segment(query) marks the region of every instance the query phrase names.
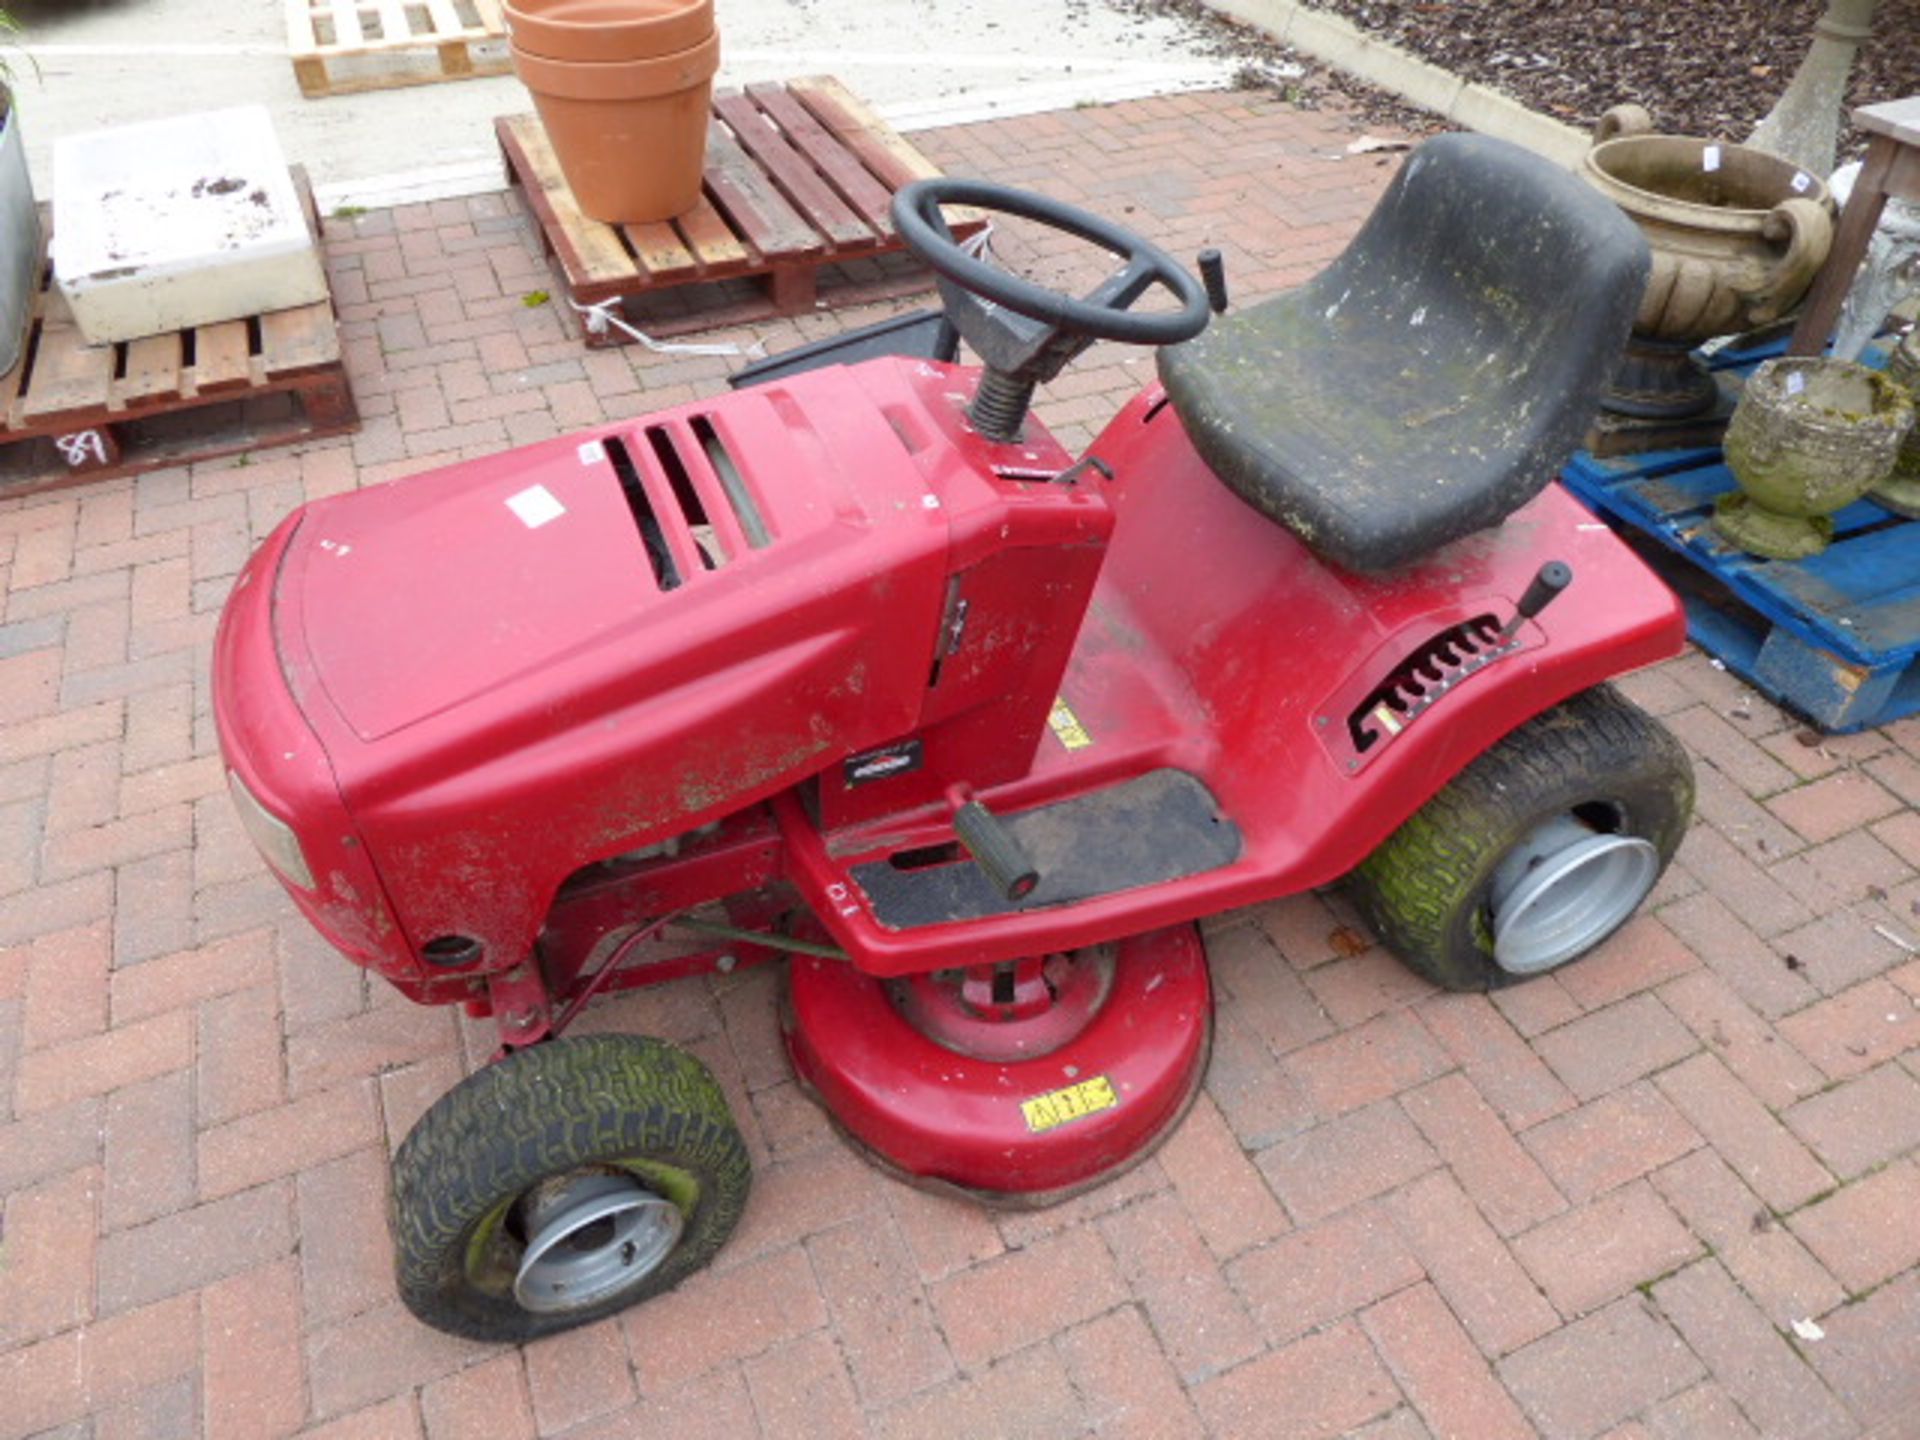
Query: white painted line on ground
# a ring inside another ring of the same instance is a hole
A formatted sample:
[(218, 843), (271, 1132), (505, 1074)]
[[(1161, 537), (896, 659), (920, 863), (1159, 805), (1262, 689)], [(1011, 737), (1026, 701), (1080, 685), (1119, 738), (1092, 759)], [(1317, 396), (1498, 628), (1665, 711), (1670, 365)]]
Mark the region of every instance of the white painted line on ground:
[(883, 119), (900, 131), (913, 131), (1024, 115), (1088, 104), (1105, 104), (1168, 94), (1230, 87), (1233, 71), (1227, 66), (1186, 67), (1163, 69), (1153, 76), (1119, 77), (1105, 83), (1083, 77), (1025, 84), (1004, 90), (921, 101), (898, 102), (874, 107)]
[[(1158, 95), (1228, 87), (1231, 82), (1231, 64), (1144, 65), (1130, 66), (1142, 73), (1106, 77), (1078, 74), (1061, 80), (1034, 82), (950, 98), (874, 105), (876, 114), (902, 132), (1006, 118), (1085, 104), (1106, 104)], [(506, 184), (502, 161), (495, 155), (428, 168), (315, 186), (315, 202), (323, 216), (343, 210), (378, 209), (501, 190)]]
[(923, 52), (890, 52), (819, 50), (786, 50), (745, 47), (724, 49), (723, 65), (730, 62), (754, 66), (770, 66), (799, 71), (812, 67), (863, 66), (912, 71), (997, 70), (1009, 71), (1056, 70), (1065, 73), (1157, 73), (1171, 69), (1194, 69), (1194, 61), (1181, 66), (1169, 66), (1165, 60), (1138, 60), (1071, 52), (1052, 55), (1028, 53), (965, 54), (943, 53), (934, 58)]
[[(921, 53), (818, 50), (777, 50), (750, 47), (725, 50), (723, 59), (744, 67), (772, 67), (786, 74), (824, 67), (899, 69), (930, 66), (945, 71), (995, 71), (1006, 72), (1055, 71), (1062, 74), (1158, 76), (1169, 71), (1192, 70), (1193, 65), (1169, 67), (1166, 62), (1068, 54), (1052, 56), (1028, 54), (963, 55), (943, 54), (934, 62)], [(287, 47), (255, 44), (165, 43), (141, 45), (55, 44), (21, 46), (22, 53), (35, 60), (74, 58), (153, 58), (287, 57)]]
[(323, 217), (337, 214), (343, 210), (371, 210), (497, 191), (507, 186), (503, 162), (496, 153), (493, 157), (363, 179), (314, 186), (315, 206)]
[(234, 56), (268, 56), (284, 58), (289, 54), (285, 46), (201, 43), (157, 43), (134, 46), (87, 44), (55, 44), (22, 45), (21, 51), (33, 60), (73, 58), (227, 57)]

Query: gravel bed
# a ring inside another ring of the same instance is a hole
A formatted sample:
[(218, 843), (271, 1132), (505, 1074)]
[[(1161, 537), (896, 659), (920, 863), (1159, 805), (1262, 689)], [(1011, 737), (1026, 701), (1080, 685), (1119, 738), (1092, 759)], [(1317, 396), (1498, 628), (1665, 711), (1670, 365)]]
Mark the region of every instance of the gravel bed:
[[(1318, 7), (1344, 16), (1372, 35), (1581, 129), (1590, 129), (1607, 107), (1629, 101), (1641, 103), (1668, 132), (1738, 141), (1745, 138), (1780, 96), (1809, 46), (1825, 0), (1614, 0), (1598, 5), (1574, 5), (1562, 0), (1318, 0)], [(1848, 107), (1920, 93), (1920, 0), (1881, 0), (1871, 38), (1854, 65)], [(1421, 132), (1436, 128), (1437, 119), (1312, 65), (1304, 78), (1272, 84), (1294, 87), (1292, 98), (1307, 100), (1332, 88), (1358, 101), (1369, 118)], [(1178, 12), (1222, 33), (1220, 43), (1247, 58), (1249, 80), (1267, 79), (1288, 52), (1235, 27), (1222, 25), (1194, 0), (1128, 0), (1136, 9)], [(1842, 150), (1856, 154), (1864, 142), (1850, 131), (1843, 135)]]

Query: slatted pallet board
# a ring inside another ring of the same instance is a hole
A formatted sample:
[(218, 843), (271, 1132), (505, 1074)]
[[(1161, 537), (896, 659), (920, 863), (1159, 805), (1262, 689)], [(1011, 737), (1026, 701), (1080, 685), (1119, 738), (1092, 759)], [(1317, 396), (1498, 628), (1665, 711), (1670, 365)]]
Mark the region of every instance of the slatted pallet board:
[[(570, 299), (582, 307), (611, 302), (632, 314), (635, 301), (677, 290), (678, 313), (646, 313), (646, 333), (664, 335), (811, 310), (822, 296), (822, 272), (905, 255), (888, 213), (893, 193), (913, 180), (939, 175), (938, 168), (835, 79), (815, 77), (715, 94), (702, 197), (695, 209), (670, 221), (633, 225), (610, 225), (582, 215), (535, 115), (503, 117), (495, 125), (511, 178), (539, 223), (542, 239)], [(923, 269), (896, 264), (890, 273), (875, 263), (864, 276), (838, 269), (831, 298), (850, 305), (925, 289), (931, 281)], [(589, 345), (626, 344), (629, 338), (612, 326), (585, 334)], [(982, 228), (983, 218), (969, 214), (953, 225), (962, 238)], [(750, 290), (720, 282), (756, 280)]]
[(285, 0), (289, 55), (303, 96), (313, 98), (483, 76), (512, 73), (499, 0)]
[[(1920, 525), (1866, 499), (1834, 515), (1835, 541), (1823, 554), (1801, 561), (1775, 561), (1749, 555), (1722, 539), (1711, 526), (1714, 501), (1738, 486), (1718, 446), (1602, 459), (1578, 453), (1561, 477), (1568, 488), (1630, 540), (1679, 593), (1687, 607), (1690, 638), (1765, 693), (1829, 732), (1849, 732), (1920, 711)], [(1732, 357), (1727, 369), (1736, 378), (1764, 357), (1764, 352)], [(1862, 358), (1884, 365), (1885, 349)]]
[[(0, 381), (0, 496), (15, 495), (351, 431), (359, 425), (330, 300), (111, 344), (87, 345), (44, 261), (21, 359)], [(295, 169), (296, 187), (316, 238), (319, 228), (304, 175)], [(43, 229), (51, 236), (51, 209), (43, 207)]]

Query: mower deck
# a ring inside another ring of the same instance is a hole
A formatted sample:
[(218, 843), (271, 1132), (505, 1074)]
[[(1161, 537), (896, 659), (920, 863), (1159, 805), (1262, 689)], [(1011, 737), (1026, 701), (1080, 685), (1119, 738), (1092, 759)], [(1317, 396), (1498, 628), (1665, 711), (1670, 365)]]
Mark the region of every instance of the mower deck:
[(844, 1131), (893, 1171), (915, 1181), (953, 1186), (989, 1202), (1041, 1206), (1098, 1183), (1144, 1159), (1184, 1114), (1204, 1074), (1211, 1038), (1211, 999), (1203, 946), (1193, 926), (1178, 926), (1070, 957), (1054, 956), (1000, 982), (980, 971), (881, 983), (837, 962), (802, 957), (791, 965), (784, 1030), (794, 1070)]

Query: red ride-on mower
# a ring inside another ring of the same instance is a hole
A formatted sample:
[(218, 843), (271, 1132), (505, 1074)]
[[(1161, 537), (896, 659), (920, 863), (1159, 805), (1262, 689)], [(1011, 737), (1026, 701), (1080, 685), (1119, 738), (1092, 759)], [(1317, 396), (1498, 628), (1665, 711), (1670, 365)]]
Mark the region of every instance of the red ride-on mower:
[[(1566, 964), (1608, 936), (1651, 890), (1688, 822), (1691, 772), (1675, 741), (1603, 682), (1680, 649), (1684, 621), (1672, 595), (1550, 480), (1587, 420), (1645, 284), (1646, 247), (1617, 209), (1561, 171), (1496, 141), (1449, 135), (1414, 153), (1346, 254), (1309, 285), (1207, 326), (1209, 292), (1170, 257), (1124, 229), (1039, 197), (976, 182), (923, 181), (898, 197), (900, 234), (940, 276), (946, 320), (983, 362), (854, 353), (908, 343), (895, 325), (805, 353), (733, 394), (306, 506), (275, 531), (241, 575), (217, 636), (216, 713), (234, 795), (253, 837), (308, 919), (342, 951), (414, 998), (497, 1020), (500, 1056), (435, 1103), (397, 1153), (392, 1214), (401, 1296), (428, 1323), (469, 1336), (517, 1340), (589, 1321), (675, 1284), (714, 1255), (746, 1203), (747, 1153), (712, 1076), (658, 1039), (561, 1035), (595, 994), (786, 956), (785, 1034), (795, 1070), (847, 1134), (895, 1173), (1009, 1202), (1043, 1203), (1137, 1162), (1184, 1114), (1208, 1057), (1211, 997), (1197, 918), (1342, 879), (1386, 944), (1440, 986), (1479, 990)], [(1097, 337), (1160, 347), (1159, 375), (1076, 460), (1027, 411), (1033, 390)], [(940, 205), (978, 205), (1066, 231), (1122, 258), (1118, 273), (1082, 300), (1036, 287), (953, 243)], [(1128, 312), (1157, 285), (1178, 307)]]

